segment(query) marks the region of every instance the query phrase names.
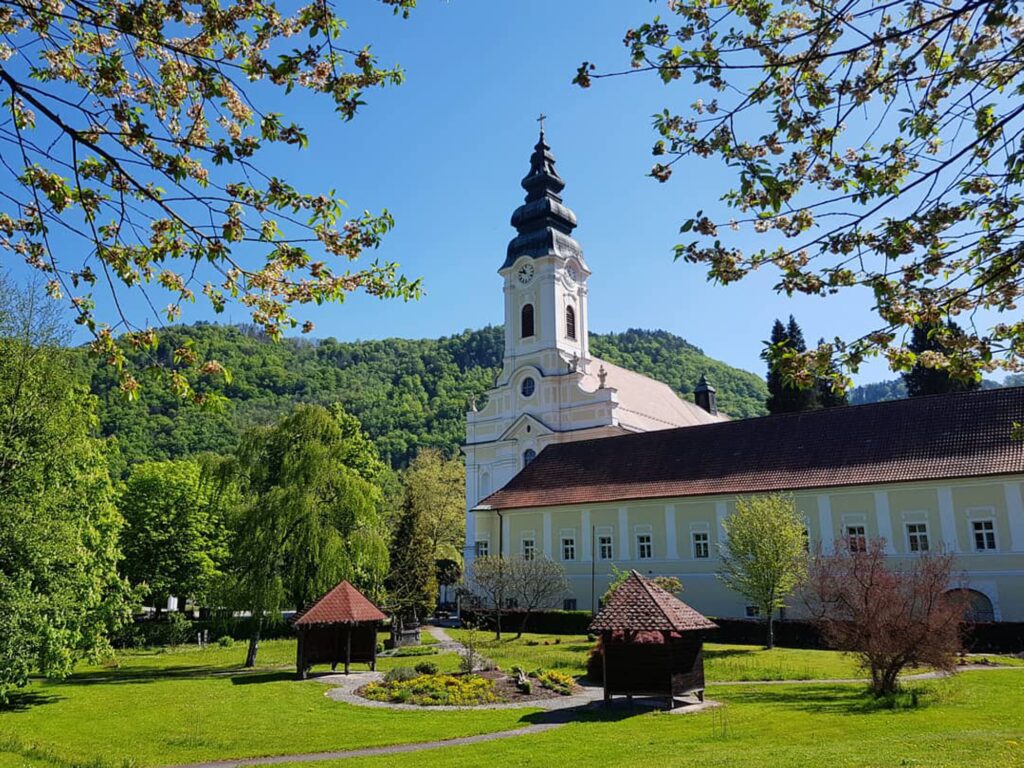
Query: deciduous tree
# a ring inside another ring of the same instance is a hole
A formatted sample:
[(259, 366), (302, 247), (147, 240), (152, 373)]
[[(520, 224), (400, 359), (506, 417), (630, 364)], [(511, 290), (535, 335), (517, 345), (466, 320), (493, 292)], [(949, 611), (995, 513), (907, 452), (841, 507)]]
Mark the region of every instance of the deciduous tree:
[(515, 602), (517, 608), (522, 611), (522, 619), (515, 638), (521, 638), (533, 611), (554, 607), (569, 591), (564, 568), (558, 563), (546, 557), (525, 558), (517, 555), (508, 561), (510, 595)]
[[(720, 3), (669, 2), (666, 14), (625, 32), (631, 67), (626, 71), (599, 71), (588, 61), (579, 66), (575, 81), (586, 88), (597, 78), (648, 73), (668, 84), (689, 80), (677, 93), (687, 102), (656, 114), (653, 177), (666, 182), (674, 172), (709, 177), (699, 160), (716, 162), (731, 178), (713, 210), (703, 201), (719, 198), (718, 190), (694, 197), (696, 211), (681, 225), (687, 239), (675, 248), (676, 257), (707, 266), (709, 279), (727, 284), (766, 269), (778, 278), (774, 289), (785, 295), (827, 296), (868, 291), (878, 316), (873, 329), (803, 353), (783, 349), (780, 361), (788, 378), (810, 387), (822, 375), (832, 375), (841, 386), (869, 358), (882, 355), (894, 371), (909, 371), (919, 358), (907, 344), (912, 326), (939, 324), (949, 317), (968, 323), (964, 341), (933, 356), (938, 366), (965, 380), (994, 367), (1017, 371), (1024, 363), (1024, 325), (1017, 312), (1023, 292), (1024, 155), (1024, 71), (1018, 57), (1024, 36), (1024, 11), (1017, 2), (959, 0), (936, 4), (905, 0), (883, 3), (799, 0), (775, 5), (751, 0), (726, 0)], [(838, 361), (842, 370), (828, 374), (831, 361)]]
[(965, 607), (961, 599), (949, 594), (954, 585), (954, 556), (950, 554), (923, 553), (899, 569), (891, 569), (886, 562), (885, 541), (872, 540), (864, 552), (838, 542), (834, 552), (818, 551), (811, 566), (806, 593), (807, 605), (827, 642), (833, 647), (854, 653), (871, 676), (871, 689), (878, 696), (896, 692), (900, 672), (908, 666), (927, 665), (943, 671), (954, 671), (961, 644), (960, 627)]
[(263, 621), (279, 619), (279, 611), (287, 604), (301, 609), (342, 579), (348, 579), (375, 599), (381, 598), (388, 562), (388, 543), (379, 506), (380, 490), (368, 480), (379, 461), (363, 452), (373, 450), (366, 438), (354, 440), (363, 450), (355, 450), (341, 410), (333, 413), (319, 406), (301, 405), (274, 426), (251, 430), (243, 439), (231, 468), (242, 498), (235, 521), (232, 545), (234, 585), (239, 605), (252, 611), (255, 620), (246, 665), (254, 665)]
[(758, 608), (766, 623), (766, 647), (774, 647), (773, 619), (775, 611), (783, 607), (786, 599), (802, 581), (806, 573), (808, 557), (805, 521), (798, 514), (792, 497), (783, 493), (737, 498), (735, 511), (723, 520), (727, 541), (720, 546), (721, 563), (717, 575), (725, 584), (748, 599)]
[(106, 467), (105, 447), (95, 436), (95, 406), (69, 353), (59, 348), (64, 336), (52, 305), (33, 291), (19, 292), (0, 279), (0, 703), (5, 702), (13, 688), (25, 685), (33, 672), (60, 677), (69, 673), (78, 659), (103, 653), (109, 647), (107, 636), (130, 618), (131, 592), (116, 571), (121, 555), (117, 540), (123, 522), (114, 505), (114, 492)]
[(475, 599), (482, 608), (494, 612), (495, 638), (500, 640), (502, 631), (501, 618), (502, 610), (507, 607), (509, 599), (512, 595), (511, 569), (509, 560), (496, 554), (477, 558), (473, 562), (473, 573), (470, 588)]
[(224, 511), (216, 506), (217, 497), (203, 477), (200, 464), (192, 459), (162, 462), (149, 462), (133, 466), (120, 494), (119, 507), (127, 523), (122, 538), (124, 553), (123, 573), (134, 585), (145, 585), (147, 594), (158, 608), (161, 601), (172, 595), (199, 600), (206, 598), (227, 555)]
[[(219, 313), (234, 299), (249, 309), (253, 322), (275, 337), (298, 324), (292, 306), (341, 300), (359, 289), (377, 297), (417, 297), (420, 285), (399, 275), (393, 263), (356, 264), (364, 251), (375, 247), (394, 222), (387, 211), (350, 216), (336, 194), (302, 191), (290, 184), (286, 167), (261, 162), (267, 152), (306, 148), (307, 130), (278, 111), (280, 98), (298, 88), (327, 98), (341, 119), (352, 120), (369, 90), (403, 81), (401, 69), (379, 64), (368, 43), (357, 40), (330, 3), (312, 3), (285, 13), (271, 1), (195, 6), (161, 0), (144, 2), (83, 0), (61, 5), (5, 0), (0, 5), (0, 98), (7, 115), (0, 141), (10, 183), (0, 205), (0, 244), (44, 275), (50, 296), (67, 299), (80, 324), (93, 334), (92, 350), (121, 370), (121, 387), (131, 396), (140, 384), (125, 363), (124, 348), (156, 349), (154, 322), (178, 319), (182, 306), (201, 296)], [(219, 364), (183, 347), (177, 351), (169, 379), (179, 396), (202, 400), (181, 370), (193, 365), (214, 376), (223, 372)], [(122, 294), (143, 292), (154, 312), (150, 318), (126, 312)], [(97, 313), (94, 290), (114, 294), (111, 313)], [(416, 0), (380, 0), (407, 15)], [(128, 331), (120, 342), (114, 336), (115, 327)]]

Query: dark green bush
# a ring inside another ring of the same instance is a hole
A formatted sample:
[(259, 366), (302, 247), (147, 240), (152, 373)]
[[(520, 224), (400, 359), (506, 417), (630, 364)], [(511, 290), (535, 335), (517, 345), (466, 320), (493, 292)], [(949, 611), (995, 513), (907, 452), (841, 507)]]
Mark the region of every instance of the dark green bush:
[(424, 675), (436, 675), (439, 670), (437, 663), (426, 661), (416, 664), (415, 671)]
[(402, 666), (393, 668), (385, 673), (385, 682), (405, 682), (419, 677), (421, 674), (411, 667), (406, 667)]

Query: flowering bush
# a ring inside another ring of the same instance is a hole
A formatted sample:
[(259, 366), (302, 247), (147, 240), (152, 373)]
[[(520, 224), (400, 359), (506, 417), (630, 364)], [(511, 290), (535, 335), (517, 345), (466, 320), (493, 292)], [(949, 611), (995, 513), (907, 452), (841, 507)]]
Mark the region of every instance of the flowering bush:
[(498, 701), (492, 681), (478, 676), (423, 675), (411, 680), (387, 681), (369, 684), (363, 690), (363, 695), (367, 698), (379, 701), (414, 704), (426, 706), (449, 705), (470, 706)]
[(549, 689), (563, 695), (570, 695), (575, 684), (574, 678), (567, 674), (552, 670), (545, 670), (541, 669), (535, 671), (532, 675), (542, 687)]

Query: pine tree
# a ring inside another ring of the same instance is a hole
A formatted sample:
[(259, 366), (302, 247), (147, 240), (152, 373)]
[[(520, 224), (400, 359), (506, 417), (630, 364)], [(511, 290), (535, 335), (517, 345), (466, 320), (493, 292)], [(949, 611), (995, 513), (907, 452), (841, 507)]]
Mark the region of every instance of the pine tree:
[(435, 560), (422, 506), (413, 502), (407, 491), (398, 522), (392, 538), (390, 554), (390, 569), (386, 584), (388, 595), (388, 605), (399, 622), (415, 622), (431, 613), (436, 605), (438, 591)]
[[(817, 388), (817, 397), (818, 403), (821, 408), (828, 408), (849, 405), (848, 396), (846, 391), (835, 392), (832, 387), (831, 381), (828, 377), (824, 377), (819, 380)], [(837, 372), (835, 365), (831, 364), (828, 371), (829, 375)], [(822, 337), (818, 342), (819, 348), (826, 344), (825, 340)]]
[(767, 383), (769, 392), (767, 407), (771, 414), (805, 411), (819, 407), (817, 390), (813, 387), (805, 388), (794, 387), (785, 383), (772, 350), (777, 349), (790, 349), (796, 352), (806, 351), (806, 345), (801, 328), (791, 314), (786, 326), (777, 318), (773, 326), (768, 349), (761, 355), (768, 363)]
[(943, 325), (924, 324), (913, 327), (909, 349), (919, 357), (912, 370), (901, 374), (909, 397), (974, 390), (980, 388), (980, 380), (974, 377), (964, 378), (953, 376), (947, 368), (925, 366), (922, 362), (922, 356), (926, 359), (931, 356), (926, 353), (945, 354), (950, 348), (949, 341), (963, 335), (962, 329), (950, 320)]

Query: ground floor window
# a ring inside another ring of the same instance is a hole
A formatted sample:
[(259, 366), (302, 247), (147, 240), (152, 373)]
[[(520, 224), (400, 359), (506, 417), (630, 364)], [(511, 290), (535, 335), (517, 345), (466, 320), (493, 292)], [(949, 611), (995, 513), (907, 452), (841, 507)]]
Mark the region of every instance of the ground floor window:
[(480, 540), (475, 542), (475, 554), (477, 558), (487, 557), (489, 554), (489, 542), (485, 540)]
[(577, 610), (577, 600), (574, 598), (566, 598), (563, 602), (563, 610), (569, 611), (573, 611)]
[(846, 529), (847, 546), (851, 552), (867, 552), (867, 547), (866, 530), (864, 525), (848, 525)]
[(575, 546), (575, 539), (572, 537), (564, 537), (562, 540), (562, 559), (564, 560), (571, 561), (576, 559)]
[(751, 618), (760, 616), (760, 607), (752, 605), (746, 605), (745, 612), (746, 616)]
[(653, 556), (653, 551), (652, 538), (651, 534), (639, 534), (637, 537), (637, 555), (638, 559), (651, 559)]
[(706, 532), (696, 532), (692, 534), (693, 542), (693, 557), (696, 559), (706, 559), (710, 557), (709, 548), (709, 534)]
[(927, 525), (923, 523), (908, 523), (907, 526), (908, 547), (910, 552), (925, 552), (929, 550), (929, 543), (927, 529)]
[(972, 528), (974, 539), (975, 551), (988, 551), (996, 549), (996, 545), (994, 521), (990, 520), (976, 520), (972, 522)]

